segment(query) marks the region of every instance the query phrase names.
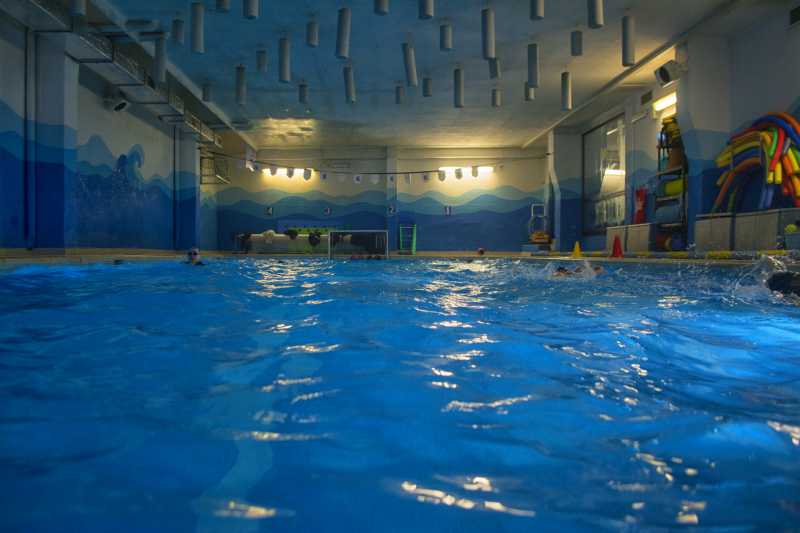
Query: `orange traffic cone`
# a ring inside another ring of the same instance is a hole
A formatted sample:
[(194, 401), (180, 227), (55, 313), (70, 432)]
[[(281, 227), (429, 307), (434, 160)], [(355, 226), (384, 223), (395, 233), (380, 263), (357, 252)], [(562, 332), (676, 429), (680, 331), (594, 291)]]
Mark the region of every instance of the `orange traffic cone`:
[(580, 258), (583, 256), (579, 241), (576, 241), (573, 250), (571, 258)]
[(614, 239), (612, 252), (611, 257), (614, 258), (623, 258), (624, 256), (619, 236), (617, 235)]

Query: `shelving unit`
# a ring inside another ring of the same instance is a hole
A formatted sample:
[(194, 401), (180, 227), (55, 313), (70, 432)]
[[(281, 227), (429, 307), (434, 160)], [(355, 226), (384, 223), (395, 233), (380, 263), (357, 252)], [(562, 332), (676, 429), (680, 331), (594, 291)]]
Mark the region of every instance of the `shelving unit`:
[[(665, 127), (659, 136), (658, 151), (658, 163), (659, 169), (654, 178), (655, 191), (654, 202), (657, 209), (673, 204), (679, 204), (680, 219), (668, 222), (655, 222), (656, 238), (658, 242), (658, 234), (667, 234), (671, 236), (680, 235), (682, 248), (686, 246), (688, 239), (688, 165), (685, 161), (685, 156), (681, 157), (683, 164), (679, 166), (671, 166), (665, 168), (672, 158), (672, 151), (678, 149), (683, 150), (682, 146), (677, 147), (670, 143)], [(662, 189), (662, 184), (666, 181), (673, 181), (678, 179), (682, 180), (682, 190), (680, 194), (658, 196), (658, 192)]]

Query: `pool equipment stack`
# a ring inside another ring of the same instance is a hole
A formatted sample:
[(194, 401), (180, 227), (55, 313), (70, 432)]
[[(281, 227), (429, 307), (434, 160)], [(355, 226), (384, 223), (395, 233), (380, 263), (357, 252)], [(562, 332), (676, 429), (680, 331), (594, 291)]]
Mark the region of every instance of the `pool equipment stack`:
[(717, 167), (724, 171), (716, 182), (719, 192), (712, 208), (712, 214), (720, 211), (735, 212), (739, 211), (744, 197), (742, 193), (747, 184), (754, 178), (763, 179), (760, 197), (757, 204), (758, 210), (766, 210), (772, 207), (781, 207), (780, 202), (791, 207), (800, 207), (800, 123), (789, 113), (773, 113), (756, 120), (751, 127), (733, 136), (716, 161)]
[(551, 239), (548, 230), (549, 222), (548, 224), (547, 208), (546, 204), (534, 203), (531, 206), (531, 215), (527, 225), (527, 232), (529, 236), (530, 243), (536, 246), (539, 251), (551, 249)]

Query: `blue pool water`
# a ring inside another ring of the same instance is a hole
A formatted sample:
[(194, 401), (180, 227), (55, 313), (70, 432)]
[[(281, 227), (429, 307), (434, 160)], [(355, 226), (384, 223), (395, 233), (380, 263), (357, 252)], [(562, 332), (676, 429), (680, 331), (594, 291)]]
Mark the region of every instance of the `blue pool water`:
[(800, 309), (761, 290), (757, 272), (690, 267), (615, 267), (597, 279), (551, 279), (552, 265), (507, 260), (350, 262), (250, 260), (217, 260), (200, 269), (167, 262), (73, 267), (27, 267), (0, 274), (0, 531), (343, 531), (631, 531), (698, 526), (728, 531), (773, 530), (800, 525)]

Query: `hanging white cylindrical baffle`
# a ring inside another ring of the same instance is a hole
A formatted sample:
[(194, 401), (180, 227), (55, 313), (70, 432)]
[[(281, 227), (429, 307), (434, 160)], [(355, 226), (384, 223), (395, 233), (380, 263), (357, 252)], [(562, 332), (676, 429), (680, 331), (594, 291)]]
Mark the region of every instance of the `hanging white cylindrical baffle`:
[(531, 20), (540, 20), (544, 19), (545, 15), (545, 0), (530, 0), (530, 16)]
[(632, 16), (624, 16), (622, 20), (622, 62), (623, 66), (628, 67), (634, 66), (636, 62), (635, 24), (635, 18)]
[(424, 77), (423, 80), (423, 97), (430, 97), (432, 96), (432, 92), (433, 86), (432, 78), (428, 77)]
[(491, 59), (496, 57), (496, 43), (495, 20), (494, 11), (490, 8), (486, 8), (482, 10), (482, 39), (483, 59)]
[(300, 83), (298, 87), (298, 97), (299, 103), (304, 104), (304, 105), (308, 104), (308, 85), (304, 83)]
[(260, 0), (243, 0), (243, 14), (244, 18), (251, 20), (259, 18), (259, 7)]
[(403, 104), (405, 100), (405, 87), (401, 85), (397, 85), (395, 88), (395, 102), (398, 106), (399, 105)]
[(498, 108), (502, 106), (502, 90), (499, 88), (493, 88), (492, 91), (492, 107)]
[(356, 103), (356, 91), (353, 68), (351, 65), (346, 65), (343, 70), (345, 86), (346, 102), (352, 104)]
[(604, 27), (604, 4), (603, 0), (587, 0), (588, 4), (587, 6), (588, 14), (588, 26), (592, 29), (598, 29)]
[(174, 43), (181, 45), (185, 44), (185, 23), (183, 19), (176, 18), (172, 20), (171, 38)]
[(74, 17), (87, 17), (87, 0), (70, 0), (70, 14)]
[(402, 46), (405, 68), (407, 85), (411, 87), (415, 87), (419, 85), (416, 64), (414, 46), (410, 43), (403, 43)]
[(463, 70), (460, 68), (456, 68), (454, 71), (454, 108), (464, 108), (464, 79)]
[(389, 12), (389, 0), (375, 0), (374, 5), (374, 10), (375, 14), (380, 15), (387, 15)]
[(257, 71), (260, 73), (267, 73), (268, 69), (268, 57), (267, 50), (261, 49), (256, 51), (256, 57)]
[(532, 87), (526, 82), (525, 81), (524, 88), (524, 100), (527, 102), (534, 101), (535, 99), (535, 89)]
[(435, 13), (434, 0), (419, 0), (419, 18), (425, 20), (434, 18)]
[(156, 83), (162, 84), (166, 83), (166, 36), (163, 34), (156, 39), (154, 44), (155, 48), (154, 65)]
[(440, 27), (440, 50), (445, 51), (451, 51), (453, 48), (453, 28), (451, 24), (442, 24)]
[(576, 30), (571, 33), (571, 55), (574, 57), (578, 57), (583, 55), (583, 32)]
[(351, 10), (346, 7), (340, 9), (338, 13), (337, 43), (336, 48), (336, 57), (340, 59), (348, 59), (349, 57), (351, 26)]
[(247, 90), (246, 71), (244, 65), (240, 65), (236, 67), (236, 100), (238, 105), (243, 106), (246, 104), (247, 96)]
[(500, 58), (493, 58), (488, 61), (490, 78), (496, 80), (501, 79), (502, 75), (501, 65)]
[(571, 111), (573, 107), (573, 101), (572, 78), (570, 72), (563, 72), (561, 79), (561, 87), (562, 111)]
[(533, 88), (538, 88), (540, 75), (539, 70), (539, 48), (537, 43), (528, 44), (528, 63), (527, 67), (528, 71), (528, 85)]
[(284, 37), (279, 40), (279, 81), (283, 83), (291, 83), (291, 53), (290, 42), (288, 38)]
[(306, 42), (307, 46), (314, 48), (319, 47), (319, 23), (314, 20), (307, 22), (306, 33)]
[(293, 177), (295, 172), (295, 168), (294, 167), (290, 167), (288, 168), (287, 169), (287, 176), (288, 178), (292, 178)]
[(205, 52), (204, 41), (204, 23), (205, 7), (202, 2), (194, 2), (191, 7), (191, 18), (192, 40), (192, 52), (201, 54)]

